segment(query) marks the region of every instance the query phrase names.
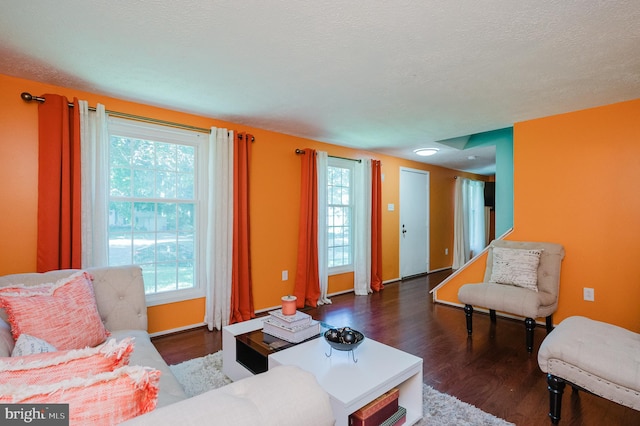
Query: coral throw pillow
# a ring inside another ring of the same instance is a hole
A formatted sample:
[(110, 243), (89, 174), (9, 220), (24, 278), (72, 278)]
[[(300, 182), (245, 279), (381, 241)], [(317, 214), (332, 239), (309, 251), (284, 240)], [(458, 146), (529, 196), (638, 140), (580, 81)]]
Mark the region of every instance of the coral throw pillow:
[(153, 410), (156, 406), (157, 400), (160, 371), (146, 367), (136, 366), (125, 366), (111, 372), (101, 373), (88, 378), (75, 378), (47, 385), (0, 385), (0, 403), (61, 404), (69, 404), (69, 425), (115, 425), (129, 419)]
[(72, 377), (86, 378), (99, 373), (110, 372), (120, 367), (128, 365), (129, 359), (134, 346), (133, 338), (126, 338), (119, 342), (114, 339), (109, 340), (103, 344), (93, 348), (42, 353), (16, 357), (0, 358), (0, 383), (20, 385), (44, 385), (59, 382)]
[(23, 333), (45, 340), (59, 350), (80, 349), (88, 346), (92, 347), (104, 342), (109, 335), (102, 322), (96, 304), (90, 275), (85, 272), (78, 272), (66, 279), (62, 279), (55, 283), (50, 283), (34, 286), (19, 285), (0, 289), (0, 307), (5, 308), (12, 328), (12, 333), (15, 340)]

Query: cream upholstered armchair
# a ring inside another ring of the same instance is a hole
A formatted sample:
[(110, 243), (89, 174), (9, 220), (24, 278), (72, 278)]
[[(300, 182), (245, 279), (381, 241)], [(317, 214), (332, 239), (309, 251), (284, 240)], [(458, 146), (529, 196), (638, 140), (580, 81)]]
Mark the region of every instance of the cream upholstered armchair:
[(561, 262), (564, 257), (564, 248), (560, 244), (544, 242), (524, 242), (500, 240), (490, 242), (484, 278), (484, 282), (464, 285), (459, 289), (458, 298), (464, 305), (468, 335), (472, 336), (472, 323), (473, 305), (489, 309), (491, 321), (496, 322), (496, 311), (524, 317), (526, 330), (526, 344), (528, 352), (533, 352), (533, 332), (536, 318), (546, 317), (547, 334), (553, 329), (552, 315), (557, 310)]

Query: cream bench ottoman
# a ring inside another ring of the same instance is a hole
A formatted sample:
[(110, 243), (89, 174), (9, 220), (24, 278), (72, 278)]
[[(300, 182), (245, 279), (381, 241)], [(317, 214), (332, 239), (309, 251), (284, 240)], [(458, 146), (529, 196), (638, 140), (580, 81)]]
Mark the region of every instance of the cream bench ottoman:
[(549, 415), (554, 425), (559, 423), (561, 412), (561, 402), (565, 384), (570, 384), (575, 391), (584, 390), (617, 403), (640, 411), (640, 335), (620, 327), (579, 316), (573, 316), (562, 321), (543, 341), (538, 353), (538, 362), (542, 371), (546, 373), (550, 400), (550, 410)]

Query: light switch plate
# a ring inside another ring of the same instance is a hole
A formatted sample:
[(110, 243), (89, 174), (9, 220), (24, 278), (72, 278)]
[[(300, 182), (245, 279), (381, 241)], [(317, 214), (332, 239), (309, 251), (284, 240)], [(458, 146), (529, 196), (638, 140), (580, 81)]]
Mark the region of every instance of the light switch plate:
[(583, 288), (583, 296), (585, 301), (594, 301), (594, 289), (592, 288)]

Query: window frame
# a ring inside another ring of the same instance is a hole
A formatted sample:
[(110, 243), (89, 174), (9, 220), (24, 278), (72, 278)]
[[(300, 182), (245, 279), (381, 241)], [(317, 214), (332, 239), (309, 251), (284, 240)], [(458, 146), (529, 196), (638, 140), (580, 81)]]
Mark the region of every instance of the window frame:
[[(109, 149), (107, 187), (108, 206), (114, 201), (122, 201), (126, 199), (132, 202), (143, 202), (156, 203), (160, 202), (177, 203), (186, 199), (170, 198), (112, 197), (111, 192), (111, 136), (113, 135), (136, 139), (150, 140), (156, 142), (192, 146), (195, 151), (194, 189), (193, 200), (195, 213), (194, 246), (194, 286), (187, 289), (178, 289), (160, 292), (145, 294), (147, 307), (205, 297), (205, 254), (206, 242), (204, 237), (206, 233), (207, 203), (206, 184), (207, 178), (208, 134), (200, 132), (156, 124), (134, 121), (121, 118), (109, 117), (108, 128), (108, 143)], [(107, 236), (110, 231), (106, 228)]]
[[(328, 157), (327, 164), (327, 202), (326, 206), (327, 212), (327, 262), (328, 274), (329, 276), (352, 272), (355, 270), (355, 246), (355, 215), (356, 211), (355, 198), (355, 177), (356, 169), (354, 161), (346, 159), (334, 157)], [(350, 219), (350, 246), (350, 263), (345, 265), (329, 267), (329, 209), (332, 205), (330, 202), (330, 193), (329, 188), (330, 184), (329, 177), (329, 167), (343, 168), (350, 170), (349, 191), (349, 204), (351, 216)]]

